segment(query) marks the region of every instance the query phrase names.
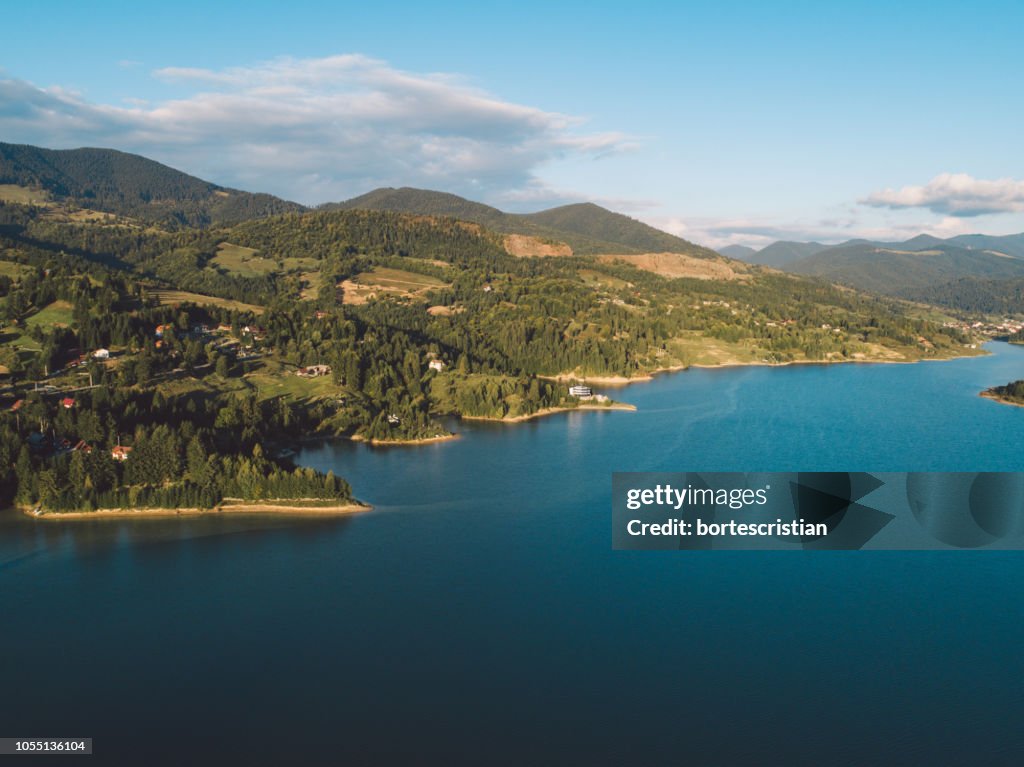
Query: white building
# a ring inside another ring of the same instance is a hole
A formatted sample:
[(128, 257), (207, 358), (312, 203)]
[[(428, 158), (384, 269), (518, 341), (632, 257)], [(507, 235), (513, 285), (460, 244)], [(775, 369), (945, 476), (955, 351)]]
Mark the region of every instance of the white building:
[(110, 357), (110, 351), (105, 348), (100, 348), (93, 352), (92, 357), (98, 360), (108, 360)]
[(569, 392), (570, 396), (584, 398), (584, 397), (588, 398), (593, 396), (592, 389), (588, 386), (578, 384), (569, 387)]
[(434, 370), (438, 372), (442, 372), (444, 370), (445, 364), (442, 360), (434, 359), (429, 361), (428, 365), (429, 369)]

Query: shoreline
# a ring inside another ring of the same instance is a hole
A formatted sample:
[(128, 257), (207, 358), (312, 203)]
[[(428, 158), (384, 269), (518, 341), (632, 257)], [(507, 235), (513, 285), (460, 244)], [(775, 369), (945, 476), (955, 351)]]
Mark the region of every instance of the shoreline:
[(354, 435), (346, 438), (351, 441), (365, 443), (374, 446), (412, 446), (445, 442), (455, 440), (460, 438), (459, 433), (450, 433), (450, 434), (424, 438), (386, 440), (376, 439), (368, 439), (360, 435)]
[(544, 408), (533, 413), (511, 417), (471, 416), (463, 415), (459, 416), (460, 420), (481, 421), (487, 421), (499, 423), (517, 423), (566, 412), (571, 412), (583, 410), (588, 411), (614, 411), (633, 412), (637, 410), (636, 406), (625, 403), (614, 403), (606, 405), (581, 405), (574, 407), (556, 407)]
[(979, 393), (979, 396), (996, 402), (1002, 404), (1017, 407), (1024, 407), (1024, 402), (1021, 402), (1008, 399), (998, 394), (992, 389), (987, 389)]
[(305, 506), (291, 505), (283, 501), (275, 503), (244, 502), (240, 503), (225, 503), (211, 509), (185, 508), (98, 509), (93, 511), (74, 511), (62, 512), (34, 511), (27, 507), (18, 507), (23, 515), (39, 520), (72, 520), (195, 517), (229, 514), (266, 514), (304, 516), (315, 515), (344, 515), (373, 510), (372, 506), (359, 502), (322, 506)]
[(688, 365), (676, 365), (653, 369), (633, 377), (619, 376), (592, 376), (581, 374), (561, 373), (557, 375), (538, 375), (539, 379), (564, 383), (579, 381), (599, 385), (616, 387), (653, 381), (656, 376), (668, 373), (682, 372), (691, 368), (706, 369), (723, 369), (747, 367), (784, 367), (800, 365), (882, 364), (916, 364), (926, 362), (940, 362), (984, 356), (992, 353), (979, 349), (980, 354), (962, 354), (938, 358), (922, 358), (914, 360), (882, 358), (832, 360), (794, 360), (783, 362), (753, 361), (745, 361), (709, 364), (701, 363), (692, 363)]

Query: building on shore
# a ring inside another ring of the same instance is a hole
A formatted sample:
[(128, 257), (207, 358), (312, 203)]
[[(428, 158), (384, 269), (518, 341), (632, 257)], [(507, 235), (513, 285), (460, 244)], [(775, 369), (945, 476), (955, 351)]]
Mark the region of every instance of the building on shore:
[(589, 386), (578, 384), (569, 387), (569, 395), (574, 397), (583, 398), (589, 398), (593, 396), (592, 390)]

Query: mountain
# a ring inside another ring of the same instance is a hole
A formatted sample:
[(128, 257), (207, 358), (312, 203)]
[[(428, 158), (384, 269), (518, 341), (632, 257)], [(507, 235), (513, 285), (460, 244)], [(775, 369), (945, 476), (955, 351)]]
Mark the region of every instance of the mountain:
[(942, 241), (941, 244), (913, 250), (906, 244), (898, 244), (894, 247), (885, 247), (881, 244), (861, 241), (825, 249), (809, 257), (787, 264), (786, 271), (820, 277), (877, 293), (896, 295), (918, 294), (921, 290), (966, 277), (993, 279), (1024, 277), (1024, 260), (984, 251), (972, 250)]
[(448, 193), (405, 187), (401, 188), (379, 188), (357, 197), (342, 202), (328, 203), (320, 206), (320, 210), (365, 210), (388, 211), (434, 216), (443, 216), (474, 222), (492, 228), (498, 229), (514, 226), (514, 217), (495, 208)]
[(568, 244), (576, 255), (615, 254), (634, 254), (656, 252), (680, 253), (701, 258), (718, 258), (715, 252), (647, 225), (639, 221), (591, 203), (573, 204), (529, 214), (513, 214), (448, 193), (410, 188), (381, 188), (349, 200), (320, 206), (325, 210), (353, 210), (358, 209), (396, 212), (421, 215), (448, 216), (480, 224), (503, 234), (523, 235), (549, 242)]
[(613, 212), (592, 203), (581, 203), (559, 207), (522, 216), (524, 219), (559, 232), (584, 236), (643, 252), (674, 252), (710, 258), (717, 257), (714, 252), (685, 240), (652, 227), (625, 215)]
[(973, 277), (964, 277), (936, 285), (906, 290), (903, 296), (912, 300), (939, 305), (974, 313), (1006, 315), (1011, 314), (1024, 314), (1024, 277), (995, 279), (981, 279)]
[(718, 249), (719, 253), (727, 257), (745, 261), (752, 263), (751, 257), (757, 253), (756, 249), (741, 245), (735, 244)]
[(266, 194), (254, 194), (219, 186), (176, 170), (144, 157), (108, 149), (85, 148), (68, 150), (52, 150), (26, 145), (0, 143), (0, 184), (45, 191), (56, 201), (172, 227), (228, 224), (282, 213), (303, 211), (303, 206)]
[(978, 234), (962, 235), (951, 238), (947, 241), (973, 250), (986, 250), (1019, 258), (1024, 258), (1024, 233), (1012, 235), (1000, 236), (991, 236)]
[(790, 263), (813, 255), (827, 248), (828, 246), (813, 242), (807, 243), (787, 241), (778, 241), (743, 259), (751, 263), (760, 264), (777, 268), (783, 268)]

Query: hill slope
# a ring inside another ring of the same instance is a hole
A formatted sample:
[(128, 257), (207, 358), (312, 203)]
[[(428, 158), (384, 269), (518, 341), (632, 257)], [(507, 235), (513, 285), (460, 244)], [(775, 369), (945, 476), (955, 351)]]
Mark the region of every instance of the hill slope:
[(882, 294), (904, 295), (964, 277), (990, 279), (1024, 277), (1024, 259), (1011, 258), (986, 251), (970, 250), (947, 243), (918, 250), (881, 247), (878, 243), (858, 242), (828, 249), (787, 265), (787, 271), (820, 277)]
[(751, 257), (757, 253), (757, 249), (746, 246), (736, 244), (727, 246), (718, 249), (719, 253), (727, 257), (746, 261), (752, 264)]
[(701, 258), (717, 258), (713, 251), (656, 229), (636, 220), (590, 203), (575, 204), (530, 214), (513, 214), (448, 193), (410, 188), (381, 188), (343, 202), (324, 204), (323, 210), (346, 210), (363, 209), (423, 215), (448, 216), (477, 223), (504, 234), (520, 234), (568, 244), (577, 255), (665, 252), (681, 253)]
[(0, 183), (48, 191), (55, 200), (74, 203), (83, 207), (169, 226), (202, 226), (231, 223), (282, 213), (304, 210), (303, 206), (266, 194), (254, 194), (225, 188), (181, 172), (144, 157), (108, 149), (87, 148), (68, 150), (52, 150), (26, 145), (0, 143)]
[(813, 255), (828, 248), (828, 246), (813, 242), (807, 243), (787, 241), (778, 241), (743, 258), (750, 263), (759, 264), (779, 268), (785, 268), (788, 264)]

